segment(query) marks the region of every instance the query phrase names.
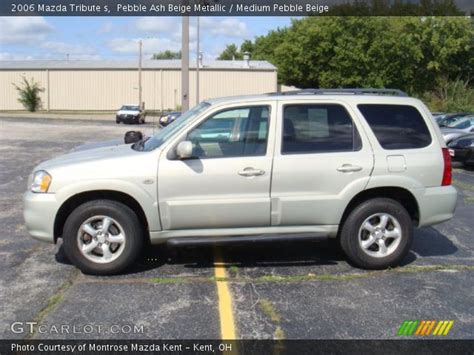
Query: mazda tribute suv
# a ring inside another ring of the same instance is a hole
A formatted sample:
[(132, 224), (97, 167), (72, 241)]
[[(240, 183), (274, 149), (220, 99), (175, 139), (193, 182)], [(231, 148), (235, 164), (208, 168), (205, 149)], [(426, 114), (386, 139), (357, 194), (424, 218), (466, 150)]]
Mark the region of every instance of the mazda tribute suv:
[(174, 242), (193, 243), (220, 241), (296, 240), (322, 237), (336, 239), (350, 262), (359, 268), (380, 269), (399, 264), (408, 253), (413, 237), (413, 228), (431, 225), (452, 219), (456, 204), (457, 192), (451, 185), (451, 163), (449, 154), (439, 129), (426, 106), (420, 101), (397, 90), (354, 89), (338, 90), (309, 89), (292, 92), (212, 99), (199, 104), (153, 136), (134, 143), (74, 152), (43, 162), (34, 169), (24, 200), (24, 216), (29, 234), (38, 240), (54, 243), (61, 239), (68, 258), (83, 272), (102, 275), (122, 272), (138, 258), (145, 245)]

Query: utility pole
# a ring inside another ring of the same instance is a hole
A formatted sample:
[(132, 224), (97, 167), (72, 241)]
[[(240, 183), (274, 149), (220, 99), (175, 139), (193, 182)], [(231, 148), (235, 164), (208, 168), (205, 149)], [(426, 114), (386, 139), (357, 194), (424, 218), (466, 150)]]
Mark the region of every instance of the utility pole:
[(182, 52), (181, 65), (182, 63), (181, 72), (181, 91), (182, 95), (181, 100), (181, 111), (185, 112), (189, 110), (189, 16), (182, 16)]
[(199, 92), (200, 87), (199, 80), (200, 58), (200, 18), (201, 17), (197, 16), (197, 40), (196, 61), (196, 105), (200, 103)]
[(138, 92), (139, 96), (138, 101), (139, 107), (142, 108), (142, 40), (139, 40), (139, 54), (138, 73)]

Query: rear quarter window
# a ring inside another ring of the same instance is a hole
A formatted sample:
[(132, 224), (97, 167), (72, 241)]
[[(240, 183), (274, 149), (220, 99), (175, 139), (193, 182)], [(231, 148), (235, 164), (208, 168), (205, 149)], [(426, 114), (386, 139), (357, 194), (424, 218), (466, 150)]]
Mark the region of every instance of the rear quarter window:
[(415, 107), (408, 105), (370, 104), (359, 104), (358, 108), (366, 120), (376, 137), (379, 143), (383, 148), (388, 150), (399, 149), (407, 149), (422, 148), (428, 146), (432, 140), (430, 133), (424, 119), (420, 113)]

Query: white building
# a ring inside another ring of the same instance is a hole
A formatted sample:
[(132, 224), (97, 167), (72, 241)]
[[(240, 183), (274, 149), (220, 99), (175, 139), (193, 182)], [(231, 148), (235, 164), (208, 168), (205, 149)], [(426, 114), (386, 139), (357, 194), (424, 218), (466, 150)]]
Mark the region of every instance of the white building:
[[(18, 93), (13, 84), (20, 84), (23, 77), (38, 82), (44, 90), (41, 94), (43, 110), (115, 110), (123, 104), (138, 104), (138, 89), (139, 75), (137, 61), (74, 61), (29, 60), (27, 61), (0, 61), (0, 110), (21, 110), (25, 108), (18, 102)], [(200, 101), (210, 98), (223, 96), (264, 93), (277, 91), (277, 68), (265, 61), (219, 61), (206, 61), (199, 67)], [(181, 60), (144, 60), (142, 72), (142, 97), (146, 109), (157, 110), (173, 110), (181, 105)], [(190, 106), (196, 105), (196, 63), (191, 63), (190, 72)]]

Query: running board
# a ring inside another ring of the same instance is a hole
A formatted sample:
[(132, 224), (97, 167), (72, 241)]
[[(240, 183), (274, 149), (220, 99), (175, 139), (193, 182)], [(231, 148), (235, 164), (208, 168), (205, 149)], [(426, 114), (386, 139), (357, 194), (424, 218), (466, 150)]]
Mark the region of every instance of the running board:
[(324, 241), (329, 239), (329, 236), (324, 236), (312, 234), (299, 234), (297, 235), (260, 235), (230, 236), (220, 237), (222, 236), (210, 237), (187, 237), (171, 238), (166, 241), (167, 246), (172, 247), (194, 246), (217, 245), (234, 246), (253, 243), (263, 243), (286, 242), (317, 241)]

